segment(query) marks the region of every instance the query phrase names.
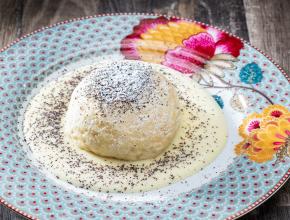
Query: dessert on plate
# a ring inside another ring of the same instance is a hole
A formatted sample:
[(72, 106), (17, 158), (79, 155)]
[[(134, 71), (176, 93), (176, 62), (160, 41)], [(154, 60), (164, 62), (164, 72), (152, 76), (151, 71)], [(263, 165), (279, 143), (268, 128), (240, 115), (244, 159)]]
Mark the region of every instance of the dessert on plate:
[(145, 192), (172, 184), (196, 173), (212, 162), (225, 146), (227, 133), (225, 120), (222, 111), (212, 97), (194, 81), (174, 70), (161, 65), (132, 60), (117, 60), (113, 61), (104, 61), (78, 68), (73, 71), (68, 71), (56, 80), (48, 83), (32, 98), (25, 112), (23, 125), (25, 139), (30, 148), (33, 158), (41, 168), (59, 179), (78, 187), (101, 192)]
[(151, 66), (140, 63), (131, 62), (125, 65), (125, 61), (110, 65), (104, 69), (98, 69), (94, 70), (79, 83), (74, 90), (71, 96), (66, 115), (64, 125), (64, 129), (65, 135), (73, 141), (75, 146), (91, 151), (97, 155), (119, 159), (128, 160), (138, 160), (154, 158), (167, 148), (174, 138), (179, 125), (179, 111), (177, 93), (173, 85), (160, 72), (155, 72)]

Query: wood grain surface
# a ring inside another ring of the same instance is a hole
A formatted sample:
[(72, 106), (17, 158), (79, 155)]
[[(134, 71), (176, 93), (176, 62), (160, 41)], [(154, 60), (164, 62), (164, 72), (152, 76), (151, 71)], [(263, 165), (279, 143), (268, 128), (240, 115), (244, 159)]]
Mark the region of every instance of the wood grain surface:
[(290, 67), (290, 0), (275, 0), (277, 1), (269, 0), (244, 0), (245, 9), (246, 21), (249, 30), (249, 38), (251, 43), (264, 51), (269, 55), (277, 62), (289, 73)]
[[(226, 0), (222, 1), (216, 0), (115, 0), (7, 0), (0, 0), (0, 48), (6, 45), (22, 35), (42, 27), (61, 21), (76, 17), (105, 13), (124, 12), (145, 12), (156, 13), (180, 16), (190, 18), (220, 27), (249, 41), (254, 45), (263, 50), (268, 54), (288, 72), (290, 69), (290, 0)], [(269, 220), (273, 219), (284, 220), (290, 220), (290, 183), (288, 182), (282, 189), (266, 202), (262, 205), (242, 218), (244, 220)], [(4, 206), (0, 206), (0, 219), (7, 220), (25, 219)]]

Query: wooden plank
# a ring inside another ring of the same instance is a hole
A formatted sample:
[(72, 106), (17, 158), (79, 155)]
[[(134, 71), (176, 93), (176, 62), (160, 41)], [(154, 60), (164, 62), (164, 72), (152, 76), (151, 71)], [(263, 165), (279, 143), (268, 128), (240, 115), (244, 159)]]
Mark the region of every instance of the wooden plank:
[(146, 11), (147, 12), (151, 12), (152, 10), (150, 6), (152, 5), (151, 1), (143, 0), (130, 0), (126, 1), (126, 4), (124, 1), (114, 0), (109, 0), (107, 1), (101, 1), (99, 6), (98, 11), (100, 13), (107, 13), (134, 12), (142, 12)]
[(23, 220), (27, 219), (25, 218), (20, 215), (16, 213), (10, 209), (2, 205), (0, 205), (0, 219), (3, 220)]
[(152, 1), (152, 12), (154, 13), (161, 14), (165, 14), (171, 16), (177, 16), (187, 18), (194, 18), (194, 7), (195, 1), (193, 0), (181, 0), (177, 1), (172, 0), (168, 1), (158, 1)]
[(41, 1), (29, 0), (24, 0), (23, 17), (23, 23), (22, 25), (23, 33), (28, 33), (45, 26), (59, 22), (65, 20), (73, 18), (78, 17), (86, 16), (96, 14), (99, 3), (99, 1), (89, 0), (45, 0)]
[(290, 68), (290, 12), (289, 14), (290, 6), (290, 1), (286, 0), (276, 0), (278, 1), (266, 0), (262, 1), (258, 0), (245, 0), (246, 15), (249, 32), (249, 37), (252, 44), (265, 51), (287, 71), (289, 72)]
[(109, 0), (100, 2), (98, 10), (100, 13), (125, 12), (140, 12), (155, 13), (159, 14), (180, 16), (189, 17), (193, 17), (194, 4), (194, 0), (166, 0), (168, 1), (160, 0), (128, 0), (124, 5), (124, 1), (116, 0)]
[(245, 16), (245, 12), (244, 7), (243, 0), (229, 0), (225, 1), (207, 0), (201, 0), (195, 2), (195, 19), (202, 22), (216, 26), (236, 35), (248, 41), (248, 34)]
[(273, 199), (275, 201), (273, 201), (277, 206), (282, 207), (288, 207), (288, 208), (290, 212), (290, 181), (288, 181), (285, 185), (277, 194), (278, 195), (275, 195)]
[(0, 1), (0, 48), (4, 47), (5, 46), (10, 43), (22, 34), (21, 29), (22, 4), (20, 0), (13, 0), (9, 1)]

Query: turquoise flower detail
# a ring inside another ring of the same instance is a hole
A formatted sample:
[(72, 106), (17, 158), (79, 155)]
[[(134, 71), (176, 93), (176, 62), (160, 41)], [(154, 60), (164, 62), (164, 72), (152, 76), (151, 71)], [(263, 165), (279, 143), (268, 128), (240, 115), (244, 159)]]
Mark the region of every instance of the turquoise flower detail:
[(262, 70), (256, 63), (252, 62), (244, 66), (241, 70), (239, 76), (241, 81), (247, 84), (255, 84), (261, 82), (263, 78)]
[(212, 96), (220, 107), (222, 110), (224, 106), (224, 103), (221, 97), (222, 96), (214, 95)]

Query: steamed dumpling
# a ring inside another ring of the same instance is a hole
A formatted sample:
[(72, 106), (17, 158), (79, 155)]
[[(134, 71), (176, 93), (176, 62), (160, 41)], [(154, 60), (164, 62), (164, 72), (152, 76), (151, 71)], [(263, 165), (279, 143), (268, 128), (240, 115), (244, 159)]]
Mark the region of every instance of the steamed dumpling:
[(173, 85), (161, 74), (153, 70), (150, 64), (138, 61), (126, 61), (124, 60), (105, 65), (94, 70), (81, 81), (72, 94), (64, 122), (64, 131), (65, 135), (74, 145), (101, 156), (109, 157), (126, 160), (137, 160), (153, 158), (160, 154), (169, 146), (173, 139), (179, 126), (179, 118), (178, 99), (176, 91)]

